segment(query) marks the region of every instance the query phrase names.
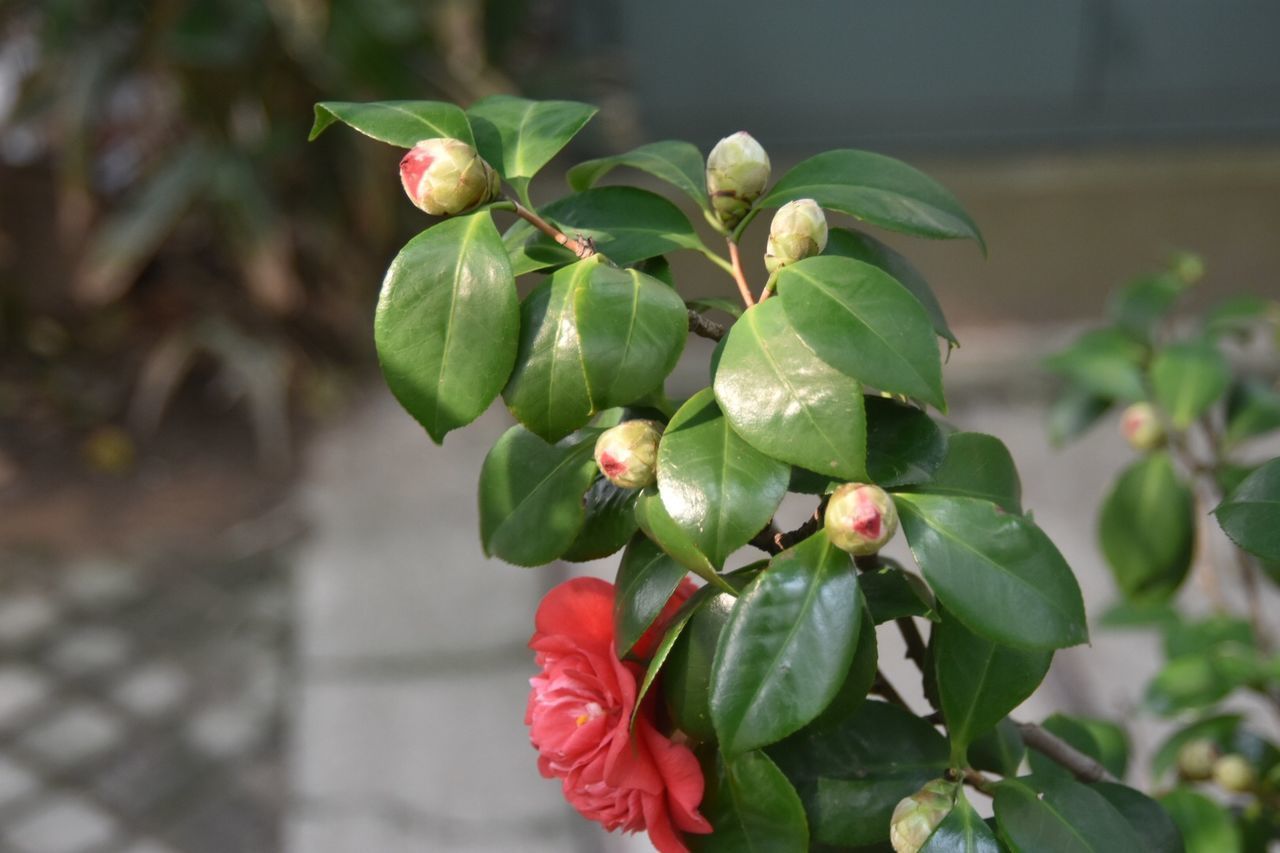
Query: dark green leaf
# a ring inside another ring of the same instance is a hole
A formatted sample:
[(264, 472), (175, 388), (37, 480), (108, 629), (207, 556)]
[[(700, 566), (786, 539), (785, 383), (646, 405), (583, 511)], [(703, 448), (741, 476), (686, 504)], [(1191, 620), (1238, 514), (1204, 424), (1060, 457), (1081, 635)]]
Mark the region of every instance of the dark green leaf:
[(625, 657), (661, 612), (688, 571), (644, 535), (636, 535), (622, 556), (617, 575), (614, 612), (615, 644), (619, 656)]
[(1159, 802), (1180, 830), (1186, 853), (1243, 853), (1243, 843), (1238, 829), (1229, 812), (1220, 805), (1207, 797), (1187, 788), (1177, 788), (1159, 797)]
[[(633, 729), (642, 707), (643, 701), (674, 650), (684, 631), (698, 611), (706, 605), (708, 599), (718, 593), (712, 588), (705, 586), (697, 590), (679, 609), (667, 627), (649, 662), (637, 692), (630, 723)], [(705, 687), (703, 687), (703, 706), (705, 718)], [(710, 731), (709, 718), (705, 722), (706, 729)], [(674, 677), (668, 676), (665, 681), (670, 683)]]
[(686, 839), (698, 853), (794, 853), (808, 849), (809, 835), (803, 806), (791, 783), (763, 752), (752, 751), (731, 758), (717, 753), (714, 773), (707, 774), (707, 786), (701, 810), (714, 829), (711, 835), (689, 835)]
[(919, 853), (998, 853), (999, 847), (995, 835), (979, 816), (962, 793), (956, 800), (952, 809), (938, 826), (923, 846), (919, 849)]
[(474, 145), (472, 130), (465, 113), (454, 104), (434, 101), (384, 101), (363, 103), (337, 102), (323, 102), (315, 104), (315, 120), (308, 139), (313, 140), (335, 121), (339, 121), (372, 138), (403, 148), (412, 148), (420, 140), (444, 137), (458, 139)]
[(1100, 514), (1099, 531), (1101, 547), (1118, 585), (1126, 598), (1136, 601), (1162, 601), (1171, 597), (1185, 579), (1193, 558), (1195, 533), (1194, 498), (1189, 488), (1182, 483), (1167, 452), (1156, 452), (1136, 461), (1124, 471), (1103, 503)]
[(860, 584), (867, 600), (874, 623), (879, 624), (899, 618), (919, 616), (936, 620), (932, 595), (926, 584), (917, 576), (903, 569), (894, 561), (880, 556), (882, 567), (872, 571), (863, 573), (860, 577)]
[(1280, 456), (1260, 466), (1233, 490), (1214, 511), (1219, 523), (1228, 536), (1241, 548), (1270, 561), (1280, 561)]
[(1108, 782), (1099, 782), (1090, 786), (1108, 801), (1128, 822), (1142, 843), (1141, 853), (1185, 853), (1181, 833), (1167, 811), (1153, 799), (1125, 785)]
[(716, 737), (711, 719), (709, 693), (712, 664), (718, 640), (737, 599), (732, 595), (704, 587), (695, 595), (702, 600), (670, 652), (664, 672), (662, 691), (673, 725), (696, 742), (714, 742)]
[[(654, 193), (631, 187), (602, 187), (565, 197), (541, 208), (539, 214), (558, 225), (569, 237), (590, 237), (598, 251), (620, 267), (626, 267), (649, 258), (681, 249), (695, 249), (701, 244), (686, 215), (669, 201)], [(516, 275), (574, 262), (575, 256), (522, 220), (511, 227), (503, 237)]]
[(485, 411), (505, 385), (515, 363), (519, 313), (512, 272), (489, 214), (481, 212), (444, 221), (414, 237), (393, 260), (384, 280), (375, 318), (374, 333), (381, 369), (392, 392), (409, 413), (423, 425), (435, 443), (440, 443), (449, 431), (472, 422)]
[(954, 345), (959, 342), (948, 326), (941, 307), (929, 284), (907, 259), (884, 243), (866, 234), (848, 229), (834, 228), (829, 231), (828, 243), (824, 253), (852, 258), (879, 267), (904, 286), (921, 303), (929, 317), (937, 334)]
[(710, 387), (694, 395), (674, 414), (661, 440), (658, 455), (658, 487), (668, 514), (715, 566), (722, 566), (728, 556), (746, 543), (769, 523), (786, 492), (790, 467), (755, 450), (732, 430), (727, 419), (722, 415)]
[(1144, 398), (1141, 367), (1145, 352), (1144, 347), (1117, 329), (1102, 329), (1084, 334), (1070, 347), (1046, 359), (1045, 367), (1067, 377), (1080, 388), (1103, 398), (1136, 401)]
[[(1127, 769), (1128, 755), (1128, 741), (1124, 730), (1112, 722), (1056, 713), (1044, 720), (1041, 726), (1085, 754), (1097, 760), (1116, 777), (1123, 778)], [(1061, 776), (1070, 779), (1069, 774), (1053, 760), (1035, 751), (1028, 752), (1029, 765), (1037, 777)]]
[(1007, 448), (999, 439), (982, 433), (958, 432), (947, 437), (945, 459), (930, 479), (912, 489), (923, 493), (974, 497), (993, 503), (1010, 513), (1021, 514), (1021, 483), (1014, 462)]
[(1165, 316), (1188, 286), (1188, 281), (1170, 273), (1163, 273), (1138, 279), (1115, 292), (1108, 302), (1108, 315), (1115, 324), (1144, 343), (1150, 341), (1155, 324)]
[(1185, 429), (1208, 410), (1226, 391), (1230, 380), (1230, 371), (1225, 359), (1215, 346), (1209, 343), (1188, 342), (1174, 344), (1159, 350), (1151, 366), (1151, 377), (1155, 399), (1168, 416), (1176, 428)]
[(474, 104), (466, 111), (475, 133), (477, 147), (483, 157), (509, 182), (523, 193), (530, 179), (566, 145), (597, 112), (595, 106), (569, 101), (536, 101), (508, 95), (491, 95)]
[(871, 481), (885, 489), (927, 482), (934, 476), (947, 454), (947, 438), (934, 420), (924, 410), (881, 397), (866, 396), (864, 401), (867, 423), (867, 466)]
[(933, 630), (933, 657), (941, 706), (951, 739), (954, 765), (963, 767), (967, 748), (974, 739), (991, 729), (1035, 691), (1048, 671), (1053, 655), (1052, 651), (1029, 651), (996, 644), (970, 631), (943, 610), (941, 623)]
[(1246, 440), (1280, 428), (1280, 394), (1264, 383), (1256, 380), (1245, 380), (1234, 385), (1227, 398), (1224, 444), (1229, 447), (1235, 446)]
[(1090, 788), (1066, 778), (1049, 780), (1042, 799), (1023, 781), (1007, 780), (997, 786), (994, 801), (995, 814), (1003, 837), (1015, 853), (1128, 853), (1141, 849), (1141, 841), (1126, 819), (1102, 796)]
[(1055, 447), (1060, 447), (1083, 434), (1098, 421), (1112, 407), (1109, 399), (1069, 383), (1050, 406), (1048, 417), (1048, 429), (1051, 441)]
[(900, 494), (894, 497), (912, 553), (938, 598), (969, 629), (992, 640), (1018, 647), (1047, 649), (1071, 646), (1088, 640), (1082, 598), (1072, 572), (1047, 536), (1026, 517), (1007, 513), (992, 503), (972, 498), (940, 495)]
[(720, 406), (738, 434), (767, 455), (813, 471), (852, 481), (866, 481), (866, 428), (861, 385), (821, 360), (803, 343), (790, 324), (780, 299), (760, 303), (748, 310), (730, 330), (715, 374), (714, 389)]
[(480, 475), (480, 516), (481, 538), (485, 553), (518, 565), (530, 566), (541, 565), (557, 558), (573, 543), (584, 522), (583, 496), (598, 472), (592, 453), (597, 432), (589, 431), (576, 443), (548, 444), (522, 427), (514, 426), (501, 437), (486, 457)]
[(602, 476), (597, 476), (584, 498), (585, 523), (571, 547), (562, 555), (562, 559), (573, 562), (582, 562), (601, 559), (614, 553), (625, 546), (637, 529), (634, 511), (634, 504), (638, 494), (637, 490), (622, 489), (614, 485)]
[(1017, 725), (1007, 717), (998, 723), (996, 727), (975, 739), (970, 745), (968, 750), (970, 762), (975, 769), (992, 771), (1007, 777), (1016, 776), (1027, 751)]
[(902, 708), (869, 699), (848, 717), (821, 727), (808, 727), (767, 751), (796, 787), (808, 815), (813, 839), (840, 847), (873, 844), (887, 840), (891, 813), (900, 800), (920, 789), (924, 783), (942, 775), (947, 766), (947, 743), (929, 724)]
[(678, 562), (708, 582), (726, 591), (730, 589), (707, 558), (690, 537), (667, 513), (658, 491), (654, 488), (644, 490), (636, 500), (635, 509), (637, 522), (642, 531)]
[(777, 207), (792, 200), (811, 198), (823, 207), (842, 212), (892, 231), (933, 238), (970, 238), (978, 242), (985, 253), (985, 244), (977, 226), (950, 192), (929, 177), (900, 161), (867, 151), (845, 149), (825, 152), (802, 162), (783, 175), (769, 193), (757, 203), (761, 207)]
[(567, 176), (570, 187), (579, 193), (590, 188), (609, 171), (617, 167), (630, 167), (646, 172), (678, 188), (703, 208), (707, 207), (704, 158), (697, 147), (688, 142), (670, 140), (650, 143), (623, 154), (586, 161), (571, 168)]
[[(864, 605), (864, 613), (860, 623), (854, 656), (844, 680), (835, 696), (811, 725), (817, 728), (837, 723), (856, 711), (861, 704), (867, 700), (870, 691), (875, 683), (878, 670), (878, 648), (875, 625)], [(865, 575), (859, 579), (860, 586)]]
[(922, 306), (903, 286), (879, 268), (856, 260), (837, 256), (816, 256), (785, 267), (777, 275), (777, 290), (796, 333), (824, 361), (849, 376), (881, 390), (918, 398), (945, 411), (938, 346), (930, 321)]

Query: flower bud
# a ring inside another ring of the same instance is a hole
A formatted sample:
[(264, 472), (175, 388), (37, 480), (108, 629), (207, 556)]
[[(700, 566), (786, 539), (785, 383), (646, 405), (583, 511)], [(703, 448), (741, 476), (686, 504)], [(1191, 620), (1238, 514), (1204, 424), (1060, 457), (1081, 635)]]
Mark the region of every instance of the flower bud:
[(769, 272), (773, 273), (782, 267), (821, 253), (827, 244), (828, 228), (823, 209), (813, 199), (799, 199), (783, 205), (774, 216), (771, 224), (764, 261)]
[(1121, 432), (1132, 448), (1139, 451), (1149, 451), (1163, 446), (1165, 439), (1164, 428), (1154, 407), (1147, 402), (1138, 402), (1125, 409), (1121, 418)]
[(944, 779), (936, 779), (925, 784), (922, 789), (899, 802), (891, 814), (890, 841), (895, 853), (917, 853), (954, 806), (957, 785)]
[(867, 484), (847, 483), (837, 488), (830, 496), (824, 516), (824, 527), (832, 544), (855, 556), (864, 556), (876, 553), (892, 538), (898, 527), (898, 516), (891, 498), (879, 487)]
[(771, 165), (767, 154), (755, 139), (743, 130), (719, 141), (708, 156), (706, 178), (707, 188), (713, 207), (720, 222), (729, 228), (736, 226), (743, 218), (753, 203), (763, 192), (769, 180)]
[(498, 197), (500, 190), (500, 177), (471, 145), (449, 137), (420, 140), (400, 161), (400, 171), (403, 187), (414, 205), (432, 215), (445, 216), (463, 213)]
[(1256, 774), (1251, 764), (1242, 756), (1238, 754), (1228, 754), (1218, 759), (1213, 766), (1213, 778), (1218, 785), (1227, 791), (1240, 793), (1252, 790), (1256, 781)]
[(615, 485), (621, 488), (632, 489), (647, 487), (656, 482), (656, 459), (659, 440), (663, 431), (663, 424), (648, 420), (629, 420), (607, 430), (599, 436), (594, 449), (595, 460), (604, 476)]
[(1200, 781), (1208, 779), (1212, 776), (1215, 763), (1220, 755), (1214, 742), (1204, 739), (1194, 739), (1182, 745), (1177, 754), (1177, 768), (1181, 777), (1190, 781)]

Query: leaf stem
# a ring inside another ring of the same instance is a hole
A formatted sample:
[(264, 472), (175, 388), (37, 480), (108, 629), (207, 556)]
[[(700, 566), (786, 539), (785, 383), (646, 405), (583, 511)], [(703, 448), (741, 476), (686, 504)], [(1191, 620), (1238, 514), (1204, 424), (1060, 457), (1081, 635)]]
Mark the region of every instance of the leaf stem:
[(762, 290), (760, 298), (757, 302), (763, 302), (774, 294), (775, 290), (778, 273), (776, 272), (770, 274)]
[(569, 237), (535, 212), (514, 199), (507, 198), (507, 201), (514, 205), (514, 212), (557, 243), (573, 252), (581, 260), (596, 254), (596, 250), (592, 241), (588, 238), (580, 240)]
[(740, 292), (741, 297), (748, 308), (752, 307), (755, 303), (751, 290), (742, 267), (738, 245), (732, 238), (726, 238), (730, 256), (731, 271)]
[(726, 260), (704, 245), (700, 245), (698, 249), (706, 258), (714, 263), (730, 275), (736, 277), (733, 266)]

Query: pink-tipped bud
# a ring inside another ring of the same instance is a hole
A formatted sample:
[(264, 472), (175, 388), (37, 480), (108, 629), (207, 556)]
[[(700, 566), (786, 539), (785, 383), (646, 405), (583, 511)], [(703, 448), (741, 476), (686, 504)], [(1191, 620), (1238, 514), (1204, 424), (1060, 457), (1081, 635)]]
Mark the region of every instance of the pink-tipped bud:
[(1210, 778), (1213, 774), (1215, 764), (1220, 754), (1217, 747), (1212, 741), (1205, 739), (1194, 739), (1182, 745), (1177, 754), (1177, 766), (1180, 777), (1190, 781), (1202, 781)]
[(891, 814), (890, 841), (895, 853), (917, 853), (954, 806), (957, 789), (956, 784), (943, 779), (936, 779), (925, 784), (922, 789), (899, 802)]
[(822, 209), (813, 199), (799, 199), (783, 205), (777, 212), (772, 220), (764, 260), (767, 270), (772, 273), (785, 266), (821, 253), (826, 246), (828, 238), (828, 226)]
[(1150, 403), (1138, 402), (1125, 409), (1121, 417), (1121, 433), (1133, 449), (1144, 452), (1159, 448), (1165, 443), (1165, 434), (1163, 426), (1155, 409)]
[(1229, 754), (1223, 756), (1216, 761), (1213, 767), (1213, 777), (1215, 782), (1226, 791), (1237, 793), (1244, 793), (1250, 791), (1254, 788), (1257, 778), (1253, 767), (1246, 758), (1238, 754)]
[(740, 131), (719, 141), (707, 157), (706, 182), (712, 205), (720, 222), (729, 229), (738, 224), (767, 186), (771, 170), (770, 159), (761, 145), (747, 132)]
[(432, 215), (447, 216), (465, 212), (497, 198), (500, 191), (500, 177), (471, 145), (449, 137), (420, 140), (400, 161), (400, 171), (403, 188), (415, 206)]
[(658, 446), (663, 430), (663, 425), (655, 421), (645, 420), (629, 420), (607, 430), (598, 437), (594, 451), (595, 459), (603, 475), (617, 487), (629, 489), (643, 488), (656, 483), (656, 462)]
[(889, 495), (877, 486), (868, 484), (847, 483), (837, 488), (830, 496), (824, 516), (824, 526), (831, 544), (855, 556), (866, 556), (878, 552), (896, 533), (898, 526), (897, 511)]

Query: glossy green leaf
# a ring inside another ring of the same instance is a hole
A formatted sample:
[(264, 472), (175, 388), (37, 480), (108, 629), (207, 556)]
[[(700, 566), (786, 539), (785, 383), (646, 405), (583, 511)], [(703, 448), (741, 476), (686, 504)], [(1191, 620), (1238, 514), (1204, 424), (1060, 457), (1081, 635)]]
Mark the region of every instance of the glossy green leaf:
[[(619, 186), (597, 188), (563, 198), (540, 208), (539, 213), (572, 238), (584, 237), (592, 240), (597, 250), (618, 266), (625, 267), (647, 259), (681, 249), (697, 249), (701, 243), (686, 215), (668, 200), (656, 194), (636, 188)], [(570, 263), (577, 259), (572, 253), (558, 245), (521, 219), (503, 235), (516, 275)]]
[(1225, 447), (1233, 447), (1249, 439), (1280, 429), (1280, 393), (1264, 383), (1256, 380), (1244, 380), (1234, 385), (1228, 394), (1226, 406), (1226, 426), (1223, 439)]
[(592, 454), (597, 433), (590, 430), (575, 443), (550, 444), (518, 425), (505, 432), (485, 458), (480, 474), (480, 518), (481, 538), (485, 553), (518, 565), (531, 566), (544, 564), (559, 557), (574, 541), (584, 522), (583, 497), (598, 472)]
[(1006, 717), (993, 728), (976, 738), (969, 746), (968, 753), (970, 762), (975, 769), (991, 771), (1007, 777), (1016, 776), (1027, 751), (1016, 723)]
[(994, 801), (994, 810), (1002, 836), (1014, 853), (1131, 853), (1142, 848), (1141, 841), (1126, 819), (1102, 796), (1095, 791), (1069, 779), (1052, 779), (1046, 787), (1043, 797), (1022, 781), (1006, 780), (997, 785)]
[[(1129, 748), (1127, 735), (1121, 727), (1108, 721), (1056, 713), (1041, 722), (1042, 727), (1085, 754), (1097, 760), (1116, 777), (1123, 778), (1127, 769)], [(1033, 772), (1038, 777), (1056, 777), (1071, 778), (1069, 772), (1051, 759), (1033, 750), (1028, 753), (1028, 760)]]
[(706, 790), (700, 810), (712, 825), (714, 831), (708, 835), (688, 835), (686, 840), (697, 853), (794, 853), (808, 849), (809, 833), (803, 805), (791, 784), (764, 752), (753, 751), (732, 757), (717, 753), (713, 773), (708, 773)]
[(1047, 673), (1053, 657), (1052, 651), (1017, 649), (995, 643), (970, 631), (943, 610), (941, 623), (933, 630), (933, 657), (941, 706), (952, 743), (953, 764), (964, 766), (967, 747), (973, 740), (992, 728), (1035, 692)]
[(1180, 787), (1166, 793), (1157, 799), (1180, 830), (1186, 853), (1244, 853), (1243, 839), (1230, 813), (1215, 801), (1189, 788)]
[(842, 684), (852, 662), (862, 609), (856, 572), (848, 555), (830, 545), (822, 531), (773, 558), (769, 568), (748, 585), (739, 599), (720, 638), (711, 672), (711, 714), (721, 749), (730, 756), (773, 743), (805, 726), (827, 706)]
[(729, 589), (709, 560), (692, 539), (668, 514), (656, 489), (645, 489), (636, 500), (635, 509), (637, 522), (642, 531), (678, 562), (710, 583), (715, 584), (723, 590)]
[(616, 579), (616, 593), (614, 609), (615, 645), (619, 655), (625, 657), (661, 612), (688, 571), (645, 536), (637, 535), (631, 541), (621, 559)]
[[(810, 725), (816, 727), (823, 727), (829, 724), (835, 724), (852, 714), (867, 700), (870, 691), (875, 683), (878, 671), (878, 647), (875, 622), (871, 619), (869, 610), (862, 602), (863, 614), (860, 621), (853, 659), (840, 687), (833, 698), (822, 712)], [(860, 585), (866, 576), (859, 578)]]
[(850, 716), (821, 727), (808, 727), (767, 751), (795, 786), (808, 814), (812, 838), (821, 842), (843, 847), (881, 843), (887, 840), (892, 811), (900, 800), (920, 789), (926, 781), (942, 776), (947, 766), (947, 744), (929, 723), (894, 705), (868, 699)]
[(1142, 342), (1148, 342), (1151, 338), (1154, 327), (1170, 310), (1188, 286), (1188, 281), (1171, 273), (1161, 273), (1141, 278), (1116, 291), (1108, 300), (1108, 315), (1115, 324)]
[(920, 849), (918, 853), (998, 853), (999, 846), (994, 834), (969, 803), (962, 793), (951, 810)]
[[(704, 586), (698, 590), (675, 614), (654, 651), (638, 689), (630, 723), (632, 729), (642, 708), (643, 701), (670, 657), (685, 629), (715, 591), (709, 587)], [(704, 725), (710, 730), (709, 717)], [(674, 680), (670, 675), (666, 680), (670, 682)]]
[(842, 212), (892, 231), (933, 238), (968, 238), (977, 241), (985, 253), (985, 244), (978, 228), (953, 195), (930, 177), (895, 159), (867, 151), (843, 149), (826, 152), (805, 160), (788, 171), (757, 205), (761, 207), (777, 207), (792, 200), (812, 198), (825, 208)]
[(1158, 451), (1138, 460), (1125, 469), (1104, 501), (1100, 512), (1099, 533), (1101, 548), (1121, 591), (1128, 599), (1136, 601), (1159, 601), (1168, 599), (1175, 593), (1187, 575), (1193, 558), (1195, 534), (1194, 497), (1175, 470), (1168, 453)]
[(678, 188), (703, 208), (708, 206), (705, 182), (705, 161), (697, 147), (685, 141), (666, 140), (647, 144), (623, 154), (586, 161), (571, 168), (566, 177), (573, 191), (581, 192), (590, 188), (607, 173), (616, 167), (628, 167), (643, 171)]
[(924, 411), (916, 407), (881, 397), (867, 395), (864, 400), (867, 423), (867, 468), (872, 482), (886, 489), (927, 482), (934, 476), (947, 454), (947, 440), (938, 424)]
[(657, 464), (658, 486), (666, 511), (715, 566), (722, 566), (726, 558), (760, 532), (769, 522), (786, 493), (790, 467), (755, 450), (732, 430), (727, 419), (722, 415), (710, 387), (692, 396), (672, 417), (660, 443)]
[(1151, 366), (1151, 378), (1155, 399), (1177, 429), (1185, 429), (1206, 412), (1227, 390), (1230, 379), (1230, 371), (1224, 357), (1213, 344), (1188, 342), (1174, 344), (1159, 350)]
[(569, 101), (538, 101), (507, 95), (492, 95), (475, 103), (466, 111), (475, 134), (477, 150), (509, 182), (523, 190), (529, 180), (567, 144), (598, 111), (595, 106)]
[(1184, 853), (1185, 849), (1180, 831), (1168, 812), (1157, 802), (1139, 791), (1121, 784), (1108, 782), (1099, 782), (1089, 786), (1104, 798), (1124, 817), (1141, 841), (1140, 853)]
[(1214, 513), (1226, 534), (1240, 547), (1268, 561), (1280, 561), (1280, 456), (1260, 466), (1242, 482), (1215, 508)]
[(919, 301), (929, 317), (936, 333), (954, 345), (959, 342), (947, 324), (942, 308), (929, 284), (914, 266), (902, 255), (884, 243), (866, 234), (848, 229), (832, 228), (829, 232), (828, 243), (823, 254), (848, 257), (879, 267), (906, 288)]
[(422, 424), (435, 443), (440, 443), (449, 431), (472, 422), (485, 411), (505, 385), (515, 362), (519, 311), (512, 273), (496, 230), (487, 211), (443, 221), (412, 239), (392, 261), (383, 283), (374, 322), (374, 336), (381, 368), (389, 387), (404, 408)]
[(377, 140), (403, 148), (412, 148), (420, 140), (444, 137), (458, 139), (474, 145), (475, 141), (465, 113), (454, 104), (434, 101), (388, 101), (359, 103), (330, 101), (315, 104), (315, 120), (308, 139), (313, 140), (336, 121), (340, 121), (358, 131)]
[(860, 583), (874, 622), (880, 624), (900, 618), (918, 616), (937, 620), (932, 594), (922, 579), (904, 569), (894, 561), (879, 556), (881, 567), (860, 575)]
[(1047, 649), (1071, 646), (1088, 640), (1083, 603), (1075, 577), (1049, 538), (1029, 518), (1007, 513), (994, 504), (973, 498), (943, 495), (897, 494), (894, 499), (912, 552), (939, 600), (969, 629), (994, 641), (1018, 647)]
[[(710, 711), (710, 686), (712, 665), (719, 638), (737, 599), (733, 595), (704, 587), (697, 594), (702, 600), (681, 635), (672, 648), (664, 671), (663, 694), (672, 723), (695, 742), (714, 742), (716, 738)], [(736, 584), (737, 580), (730, 576), (726, 582)]]
[(1045, 360), (1045, 367), (1067, 377), (1080, 388), (1104, 398), (1128, 401), (1142, 400), (1145, 395), (1142, 379), (1142, 365), (1145, 353), (1145, 348), (1118, 329), (1101, 329), (1084, 334), (1071, 346)]
[(910, 490), (932, 494), (962, 496), (977, 498), (993, 503), (1010, 513), (1021, 514), (1021, 483), (1015, 464), (1006, 446), (997, 438), (982, 433), (958, 432), (947, 437), (945, 457), (941, 465), (927, 482), (915, 486)]
[(777, 290), (796, 333), (824, 361), (849, 376), (878, 389), (921, 399), (945, 411), (946, 405), (942, 388), (940, 355), (932, 325), (922, 306), (903, 286), (879, 268), (853, 259), (835, 256), (816, 256), (785, 267), (777, 274)]
[(866, 423), (860, 384), (821, 360), (804, 344), (790, 324), (780, 299), (772, 299), (750, 308), (730, 330), (714, 378), (715, 397), (735, 430), (755, 448), (774, 458), (817, 472), (852, 481), (866, 481)]
[(1109, 399), (1069, 383), (1050, 406), (1047, 419), (1050, 439), (1054, 447), (1060, 447), (1085, 433), (1102, 418), (1112, 405)]
[(602, 476), (597, 476), (584, 497), (584, 525), (570, 548), (562, 555), (562, 559), (573, 562), (581, 562), (602, 559), (625, 547), (638, 528), (635, 518), (634, 504), (639, 492), (631, 489), (622, 489), (614, 485)]

